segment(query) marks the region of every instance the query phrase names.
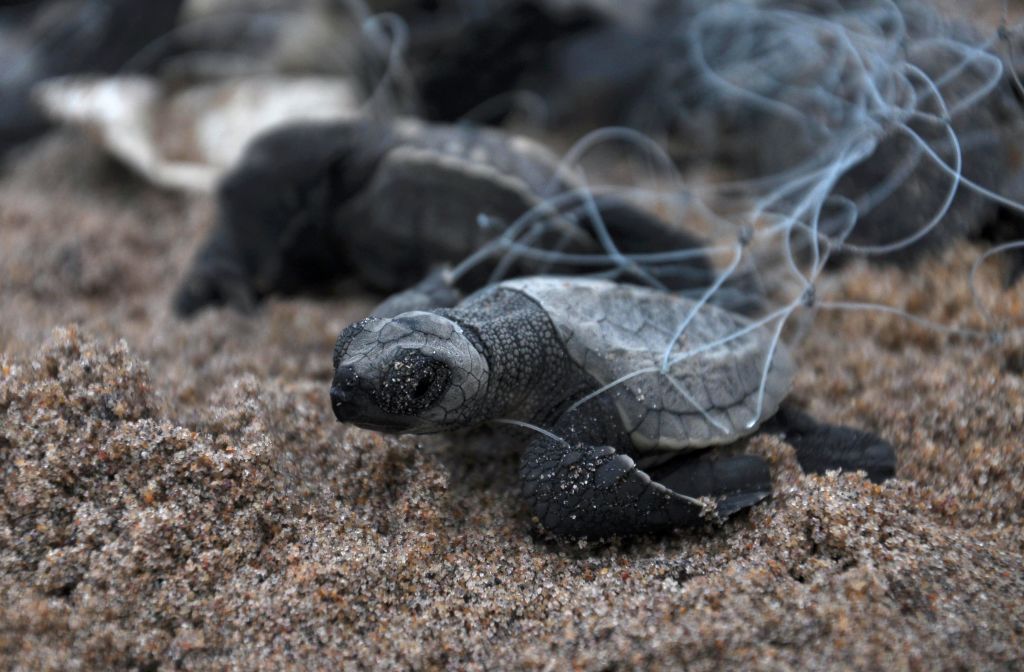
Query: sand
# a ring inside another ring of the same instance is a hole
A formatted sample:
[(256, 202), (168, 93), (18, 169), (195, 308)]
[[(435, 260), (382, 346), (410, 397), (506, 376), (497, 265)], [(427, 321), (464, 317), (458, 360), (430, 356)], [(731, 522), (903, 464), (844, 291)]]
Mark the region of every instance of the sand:
[[(496, 429), (457, 437), (387, 437), (337, 424), (327, 402), (331, 347), (339, 330), (368, 311), (374, 299), (349, 286), (338, 296), (272, 300), (253, 318), (215, 310), (184, 324), (169, 313), (169, 297), (191, 253), (213, 221), (209, 201), (158, 194), (107, 160), (86, 139), (64, 132), (33, 146), (0, 179), (0, 614), (0, 669), (355, 669), (371, 667), (433, 669), (1024, 669), (1024, 346), (1019, 338), (998, 343), (941, 336), (880, 313), (822, 311), (802, 349), (795, 397), (819, 417), (879, 431), (898, 447), (898, 479), (876, 486), (857, 475), (804, 476), (789, 447), (777, 438), (757, 437), (750, 449), (770, 458), (776, 478), (776, 497), (721, 527), (647, 539), (584, 544), (556, 542), (537, 530), (516, 493), (517, 441)], [(851, 263), (824, 289), (852, 300), (883, 301), (950, 324), (983, 327), (965, 282), (978, 249), (964, 243), (908, 272)], [(1024, 286), (1001, 292), (996, 261), (978, 279), (982, 298), (1001, 318), (1024, 324)]]

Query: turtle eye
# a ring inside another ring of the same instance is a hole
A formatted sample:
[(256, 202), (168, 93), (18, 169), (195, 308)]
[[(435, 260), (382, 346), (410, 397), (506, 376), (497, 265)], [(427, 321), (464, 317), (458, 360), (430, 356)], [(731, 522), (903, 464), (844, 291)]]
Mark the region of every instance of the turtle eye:
[(433, 372), (427, 369), (420, 377), (416, 384), (411, 396), (414, 399), (419, 399), (425, 396), (430, 390), (433, 384), (435, 378)]
[(450, 370), (445, 363), (416, 351), (405, 351), (394, 359), (383, 375), (375, 401), (380, 408), (387, 413), (403, 415), (412, 415), (427, 409), (437, 401), (447, 389), (450, 378)]

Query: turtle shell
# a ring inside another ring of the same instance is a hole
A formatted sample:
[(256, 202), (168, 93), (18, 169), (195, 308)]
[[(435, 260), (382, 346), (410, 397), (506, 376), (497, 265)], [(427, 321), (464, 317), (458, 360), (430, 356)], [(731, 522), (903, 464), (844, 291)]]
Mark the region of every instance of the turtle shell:
[[(557, 160), (546, 149), (528, 139), (470, 127), (437, 127), (406, 119), (395, 124), (394, 132), (398, 142), (382, 157), (366, 190), (345, 209), (344, 216), (356, 225), (346, 227), (352, 262), (371, 285), (387, 291), (396, 291), (412, 285), (439, 263), (457, 263), (499, 235), (504, 228), (542, 202), (545, 197), (573, 188), (572, 182), (557, 175)], [(600, 250), (592, 238), (564, 219), (546, 220), (552, 227), (551, 239), (570, 239), (579, 250)], [(492, 221), (492, 226), (480, 226), (480, 214)], [(489, 270), (473, 284), (482, 285), (490, 274)], [(380, 250), (388, 250), (387, 264), (380, 257)]]
[(687, 450), (734, 441), (755, 431), (762, 421), (772, 416), (791, 387), (794, 367), (790, 353), (781, 340), (776, 347), (765, 382), (763, 403), (758, 413), (759, 390), (772, 339), (772, 330), (752, 326), (749, 319), (706, 303), (697, 310), (672, 350), (673, 357), (683, 355), (662, 374), (661, 369), (665, 349), (678, 328), (697, 305), (694, 301), (660, 291), (601, 280), (573, 278), (535, 277), (507, 281), (500, 286), (522, 292), (542, 307), (552, 321), (573, 361), (603, 386), (618, 382), (607, 390), (636, 448), (648, 451)]

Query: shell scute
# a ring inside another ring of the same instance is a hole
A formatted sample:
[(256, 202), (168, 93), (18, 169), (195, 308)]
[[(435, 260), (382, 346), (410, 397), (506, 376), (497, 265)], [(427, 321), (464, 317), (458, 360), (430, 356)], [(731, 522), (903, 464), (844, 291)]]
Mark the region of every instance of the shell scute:
[[(526, 278), (503, 283), (506, 287), (523, 292), (543, 308), (555, 326), (571, 359), (601, 385), (620, 382), (607, 391), (636, 447), (641, 450), (686, 450), (731, 442), (754, 431), (760, 423), (775, 412), (792, 385), (793, 363), (787, 348), (780, 342), (776, 347), (758, 414), (758, 400), (765, 361), (771, 349), (772, 333), (763, 327), (735, 336), (750, 324), (746, 318), (706, 303), (695, 310), (694, 301), (659, 291), (594, 279)], [(688, 319), (687, 327), (672, 349), (673, 360), (666, 373), (661, 370), (664, 353), (681, 323)]]

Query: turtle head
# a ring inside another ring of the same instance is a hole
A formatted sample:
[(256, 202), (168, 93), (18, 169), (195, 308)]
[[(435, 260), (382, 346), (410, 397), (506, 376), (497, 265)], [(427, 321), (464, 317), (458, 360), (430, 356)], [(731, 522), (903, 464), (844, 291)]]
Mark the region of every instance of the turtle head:
[(333, 362), (335, 371), (331, 389), (332, 408), (339, 421), (352, 423), (364, 428), (394, 433), (430, 433), (450, 430), (475, 424), (477, 411), (487, 388), (488, 368), (486, 359), (458, 324), (436, 313), (413, 311), (388, 319), (370, 318), (350, 326), (341, 333), (336, 343)]

